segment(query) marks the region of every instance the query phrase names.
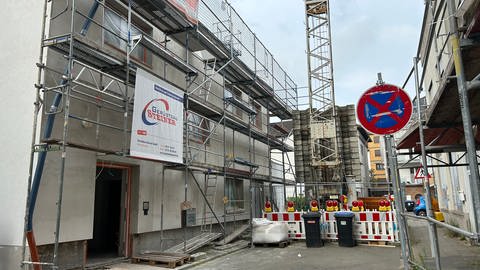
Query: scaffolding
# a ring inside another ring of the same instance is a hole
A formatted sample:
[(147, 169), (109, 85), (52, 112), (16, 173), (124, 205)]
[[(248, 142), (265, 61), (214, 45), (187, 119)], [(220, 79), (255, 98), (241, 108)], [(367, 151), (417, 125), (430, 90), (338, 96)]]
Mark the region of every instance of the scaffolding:
[[(129, 142), (133, 109), (135, 76), (137, 68), (145, 70), (185, 91), (184, 114), (184, 164), (163, 163), (161, 215), (161, 242), (163, 247), (164, 194), (165, 169), (184, 171), (185, 191), (185, 205), (188, 209), (187, 184), (189, 177), (195, 182), (204, 201), (201, 218), (194, 224), (201, 224), (201, 233), (212, 233), (212, 224), (217, 224), (224, 237), (227, 232), (227, 223), (236, 220), (235, 200), (229, 200), (228, 191), (224, 182), (224, 204), (223, 215), (218, 215), (215, 202), (218, 177), (249, 180), (250, 204), (250, 219), (256, 216), (263, 201), (254, 201), (266, 185), (272, 191), (274, 185), (284, 186), (283, 198), (274, 198), (277, 206), (285, 202), (285, 185), (294, 184), (295, 178), (288, 153), (294, 151), (290, 140), (292, 131), (284, 126), (282, 121), (292, 119), (292, 112), (298, 109), (296, 85), (226, 0), (200, 0), (193, 11), (173, 0), (119, 0), (57, 1), (45, 0), (44, 31), (42, 35), (40, 60), (38, 64), (37, 98), (34, 112), (48, 124), (39, 126), (45, 131), (42, 138), (33, 137), (27, 205), (26, 220), (32, 220), (36, 197), (35, 186), (40, 183), (43, 167), (33, 176), (36, 154), (46, 156), (47, 152), (57, 151), (61, 169), (59, 175), (54, 249), (51, 262), (40, 262), (33, 243), (29, 241), (32, 259), (28, 261), (24, 244), (23, 266), (33, 265), (36, 270), (41, 266), (58, 267), (60, 224), (67, 155), (72, 148), (95, 152), (97, 156), (129, 157)], [(196, 246), (187, 246), (187, 226), (184, 226), (183, 251), (192, 251)], [(235, 151), (236, 140), (249, 147), (245, 153)], [(89, 129), (87, 134), (70, 133), (71, 126)], [(184, 74), (184, 83), (170, 79), (173, 75)], [(124, 256), (129, 256), (132, 251), (127, 243)], [(278, 117), (282, 122), (270, 123), (270, 117)], [(204, 175), (203, 186), (197, 175)], [(34, 131), (39, 124), (35, 116)], [(226, 209), (229, 204), (233, 205), (233, 209)], [(34, 231), (26, 227), (26, 233)]]
[[(333, 76), (332, 53), (330, 22), (330, 9), (328, 0), (306, 0), (305, 4), (308, 76), (308, 110), (295, 112), (295, 132), (296, 166), (300, 182), (324, 182), (339, 181), (343, 180), (342, 158), (339, 152), (339, 140), (338, 135), (339, 129), (338, 118), (335, 105)], [(340, 193), (342, 189), (340, 184), (337, 190), (332, 189), (326, 184), (323, 188), (320, 183), (317, 189), (324, 191), (314, 191), (318, 194)]]

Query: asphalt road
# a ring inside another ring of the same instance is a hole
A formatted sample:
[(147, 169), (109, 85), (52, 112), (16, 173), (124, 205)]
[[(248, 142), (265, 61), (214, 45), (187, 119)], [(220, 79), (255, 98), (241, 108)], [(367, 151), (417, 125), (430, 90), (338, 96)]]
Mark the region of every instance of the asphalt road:
[(343, 247), (339, 247), (337, 243), (327, 243), (324, 247), (316, 248), (307, 248), (304, 242), (294, 242), (289, 246), (284, 248), (272, 247), (264, 247), (246, 248), (232, 254), (227, 255), (190, 268), (189, 269), (219, 270), (228, 269), (236, 270), (245, 269), (279, 270), (288, 269), (296, 269), (300, 270), (321, 269), (329, 270), (340, 269), (354, 269), (358, 270), (365, 269), (374, 270), (397, 269), (401, 269), (400, 248), (391, 246), (385, 247), (355, 246), (351, 248)]

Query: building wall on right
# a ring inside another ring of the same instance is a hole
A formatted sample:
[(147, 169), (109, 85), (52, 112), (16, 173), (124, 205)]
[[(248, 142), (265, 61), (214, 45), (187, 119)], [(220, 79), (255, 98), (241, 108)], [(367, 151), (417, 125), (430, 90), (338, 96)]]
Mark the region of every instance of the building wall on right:
[[(449, 21), (450, 17), (447, 6), (446, 1), (427, 1), (424, 17), (419, 47), (420, 62), (423, 73), (420, 78), (423, 82), (422, 89), (424, 90), (421, 95), (425, 97), (427, 108), (425, 117), (428, 128), (457, 128), (462, 129), (461, 117), (456, 118), (457, 122), (450, 121), (452, 114), (458, 115), (455, 109), (459, 102), (457, 92), (456, 80), (450, 80), (455, 74), (453, 54), (450, 40), (451, 32)], [(465, 152), (450, 152), (447, 147), (441, 153), (430, 153), (427, 162), (429, 166), (440, 166), (428, 170), (434, 175), (430, 184), (434, 191), (434, 195), (438, 200), (440, 209), (444, 213), (447, 223), (455, 224), (467, 230), (473, 230), (471, 224), (474, 220), (472, 198), (468, 181), (467, 162), (464, 157)], [(468, 33), (476, 19), (476, 14), (479, 14), (479, 1), (474, 0), (468, 1), (462, 0), (456, 0), (454, 5), (458, 8), (455, 14), (459, 27), (466, 29), (460, 33), (461, 44), (469, 41)], [(462, 49), (467, 80), (478, 73), (478, 60), (474, 59), (476, 55), (469, 52), (467, 47), (462, 45)], [(462, 134), (456, 141), (442, 146), (466, 145)], [(447, 116), (443, 121), (438, 112), (438, 108), (442, 108), (439, 113)], [(444, 98), (452, 95), (456, 98)], [(451, 161), (447, 167), (445, 161)]]

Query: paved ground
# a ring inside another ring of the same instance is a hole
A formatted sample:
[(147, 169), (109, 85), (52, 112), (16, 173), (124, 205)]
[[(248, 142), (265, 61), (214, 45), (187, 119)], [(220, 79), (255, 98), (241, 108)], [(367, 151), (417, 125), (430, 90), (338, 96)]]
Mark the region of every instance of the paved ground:
[[(190, 269), (196, 270), (201, 269), (208, 270), (227, 269), (238, 270), (247, 269), (278, 270), (288, 269), (309, 270), (318, 269), (333, 270), (337, 269), (376, 270), (403, 269), (400, 257), (400, 247), (386, 247), (358, 246), (351, 248), (339, 247), (337, 243), (327, 243), (324, 247), (316, 248), (307, 248), (304, 241), (296, 241), (286, 248), (270, 247), (261, 247), (238, 249), (242, 246), (226, 250), (204, 249), (205, 254), (195, 262), (175, 268), (179, 270)], [(439, 228), (438, 230), (442, 269), (475, 270), (480, 270), (480, 246), (470, 246), (465, 240), (449, 235), (445, 229)], [(430, 253), (428, 233), (426, 225), (420, 221), (409, 222), (412, 246), (415, 257), (415, 261), (427, 269), (435, 269)], [(122, 263), (100, 269), (125, 270), (153, 270), (168, 269), (163, 267)]]
[[(480, 246), (472, 246), (465, 240), (458, 236), (454, 237), (444, 228), (437, 226), (437, 233), (439, 242), (440, 260), (443, 269), (470, 270), (480, 270)], [(430, 243), (427, 224), (423, 221), (409, 220), (409, 230), (410, 240), (414, 255), (415, 261), (428, 269), (435, 269), (435, 265), (431, 256)]]
[(396, 247), (380, 247), (358, 246), (351, 248), (343, 247), (339, 247), (337, 243), (328, 243), (326, 246), (318, 248), (307, 248), (304, 242), (293, 242), (293, 244), (285, 248), (265, 247), (246, 248), (237, 252), (193, 267), (189, 267), (189, 269), (198, 269), (211, 270), (230, 269), (234, 270), (247, 269), (277, 270), (284, 269), (297, 269), (301, 270), (322, 269), (328, 270), (343, 269), (354, 269), (358, 270), (365, 269), (375, 270), (396, 269), (400, 269), (400, 248)]

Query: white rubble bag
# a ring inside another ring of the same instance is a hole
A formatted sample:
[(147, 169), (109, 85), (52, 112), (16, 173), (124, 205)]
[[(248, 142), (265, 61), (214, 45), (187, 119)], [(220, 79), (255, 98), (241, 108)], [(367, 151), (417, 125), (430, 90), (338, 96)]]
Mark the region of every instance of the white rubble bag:
[(287, 224), (280, 222), (271, 221), (264, 218), (254, 218), (252, 221), (253, 226), (252, 239), (253, 243), (261, 244), (263, 243), (267, 244), (268, 243), (277, 243), (288, 240), (288, 228)]

